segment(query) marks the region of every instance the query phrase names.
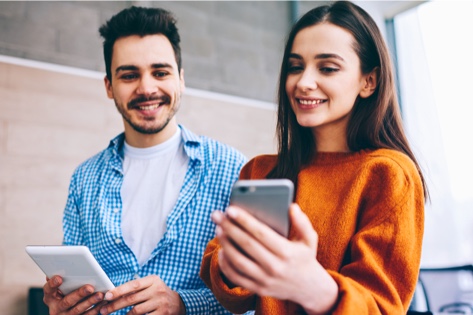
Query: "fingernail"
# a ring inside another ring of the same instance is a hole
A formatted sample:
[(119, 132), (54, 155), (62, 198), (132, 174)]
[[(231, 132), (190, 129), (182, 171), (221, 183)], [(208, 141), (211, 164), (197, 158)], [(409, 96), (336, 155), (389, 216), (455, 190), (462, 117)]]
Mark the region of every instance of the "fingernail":
[(95, 295), (95, 300), (98, 302), (102, 300), (102, 296), (100, 294), (96, 294), (98, 295)]
[(113, 298), (113, 294), (109, 292), (108, 291), (105, 295), (104, 299), (107, 300), (112, 300)]
[(229, 207), (226, 212), (228, 216), (234, 219), (236, 219), (238, 215), (238, 211), (234, 208), (233, 207)]
[(84, 293), (88, 295), (93, 293), (94, 292), (90, 287), (86, 287), (84, 290)]
[(222, 228), (219, 226), (217, 226), (215, 230), (216, 236), (221, 236), (222, 232)]
[(61, 284), (59, 282), (59, 278), (58, 277), (54, 277), (53, 281), (54, 285), (56, 285)]
[(220, 211), (214, 211), (213, 213), (212, 211), (211, 217), (212, 221), (217, 224), (218, 224), (222, 221), (222, 217)]
[(105, 315), (107, 314), (107, 309), (104, 307), (100, 309), (100, 314)]

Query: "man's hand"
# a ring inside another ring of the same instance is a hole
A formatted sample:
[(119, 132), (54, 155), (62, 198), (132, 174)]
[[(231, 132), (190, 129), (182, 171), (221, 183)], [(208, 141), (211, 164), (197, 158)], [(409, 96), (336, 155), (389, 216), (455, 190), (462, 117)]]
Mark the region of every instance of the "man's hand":
[(43, 286), (44, 296), (44, 302), (49, 308), (50, 315), (76, 315), (80, 314), (85, 315), (92, 315), (99, 314), (100, 307), (104, 305), (105, 302), (103, 300), (104, 294), (99, 292), (94, 294), (94, 288), (90, 285), (86, 285), (76, 290), (65, 296), (60, 292), (59, 287), (62, 283), (62, 278), (59, 276), (55, 276), (47, 280), (46, 284)]
[(133, 306), (133, 315), (149, 314), (158, 315), (185, 315), (185, 306), (178, 293), (172, 290), (156, 275), (152, 275), (146, 277), (128, 282), (107, 292), (104, 299), (111, 302), (100, 309), (100, 314), (105, 315), (129, 306)]

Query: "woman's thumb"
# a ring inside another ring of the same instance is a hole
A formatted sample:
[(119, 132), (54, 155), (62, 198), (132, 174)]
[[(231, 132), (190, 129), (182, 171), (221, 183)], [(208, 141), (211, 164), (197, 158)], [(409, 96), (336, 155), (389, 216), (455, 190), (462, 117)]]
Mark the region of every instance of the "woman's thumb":
[(292, 228), (294, 232), (294, 240), (302, 242), (306, 244), (311, 247), (316, 249), (318, 241), (318, 236), (306, 214), (302, 212), (300, 208), (297, 204), (293, 203), (290, 207), (289, 212)]

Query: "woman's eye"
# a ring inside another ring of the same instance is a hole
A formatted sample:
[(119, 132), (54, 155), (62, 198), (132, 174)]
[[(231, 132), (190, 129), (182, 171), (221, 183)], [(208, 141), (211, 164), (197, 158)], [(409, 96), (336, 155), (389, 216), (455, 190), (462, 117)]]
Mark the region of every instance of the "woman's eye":
[(338, 68), (330, 67), (323, 67), (319, 69), (321, 70), (320, 71), (323, 73), (333, 73), (339, 71), (339, 69)]
[(303, 71), (303, 67), (298, 65), (289, 65), (288, 69), (288, 73), (297, 73)]

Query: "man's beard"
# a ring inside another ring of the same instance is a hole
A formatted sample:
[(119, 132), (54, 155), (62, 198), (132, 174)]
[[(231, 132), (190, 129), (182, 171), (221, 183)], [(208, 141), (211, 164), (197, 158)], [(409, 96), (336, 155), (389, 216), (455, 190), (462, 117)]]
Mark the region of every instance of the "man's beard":
[[(162, 124), (155, 126), (143, 126), (133, 123), (131, 118), (126, 111), (122, 107), (117, 104), (115, 99), (115, 104), (117, 109), (122, 116), (125, 121), (136, 131), (142, 134), (146, 134), (148, 135), (152, 134), (156, 134), (162, 131), (168, 124), (174, 116), (177, 111), (179, 107), (180, 98), (177, 96), (174, 106), (166, 119)], [(171, 106), (169, 97), (163, 96), (165, 97), (141, 97), (134, 99), (127, 104), (127, 109), (132, 110), (138, 107), (136, 104), (143, 102), (152, 101), (161, 101), (165, 104), (159, 106)], [(149, 120), (145, 116), (145, 120), (149, 121), (153, 121), (157, 118), (153, 117), (149, 117)]]

